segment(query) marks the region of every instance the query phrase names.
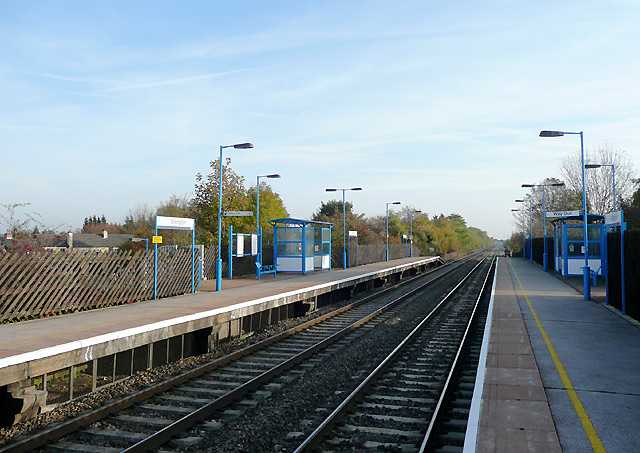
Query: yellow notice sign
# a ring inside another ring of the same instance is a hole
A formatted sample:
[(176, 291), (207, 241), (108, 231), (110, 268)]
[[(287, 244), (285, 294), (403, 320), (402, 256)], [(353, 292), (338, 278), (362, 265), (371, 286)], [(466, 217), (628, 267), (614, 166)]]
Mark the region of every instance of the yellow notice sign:
[(157, 244), (161, 244), (162, 242), (162, 236), (153, 236), (152, 241), (152, 243)]

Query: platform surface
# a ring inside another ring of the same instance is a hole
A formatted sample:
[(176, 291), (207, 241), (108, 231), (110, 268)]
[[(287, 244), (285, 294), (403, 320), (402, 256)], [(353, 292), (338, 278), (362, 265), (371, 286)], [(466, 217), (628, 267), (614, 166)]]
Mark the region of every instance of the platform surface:
[(595, 301), (583, 301), (583, 295), (564, 281), (542, 271), (541, 267), (520, 258), (500, 258), (494, 293), (491, 325), (476, 443), (477, 451), (549, 451), (582, 452), (588, 451), (635, 452), (640, 450), (640, 327), (602, 304), (602, 287), (594, 291)]
[(265, 275), (261, 280), (251, 279), (222, 280), (222, 291), (215, 292), (215, 282), (205, 282), (203, 291), (197, 293), (99, 309), (59, 316), (0, 325), (0, 372), (4, 367), (47, 356), (95, 341), (107, 340), (115, 335), (123, 336), (133, 331), (173, 322), (176, 318), (195, 317), (243, 304), (249, 304), (280, 295), (298, 292), (310, 288), (333, 284), (342, 280), (358, 278), (370, 274), (376, 274), (429, 260), (434, 257), (413, 257), (343, 269), (319, 272), (311, 272), (306, 275), (294, 274)]

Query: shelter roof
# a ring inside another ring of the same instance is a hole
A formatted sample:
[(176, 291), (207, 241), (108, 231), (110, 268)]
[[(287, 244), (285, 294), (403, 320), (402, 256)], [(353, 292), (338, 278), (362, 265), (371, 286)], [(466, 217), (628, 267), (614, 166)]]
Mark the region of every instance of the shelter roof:
[[(578, 223), (582, 224), (584, 219), (582, 214), (579, 215), (567, 216), (556, 218), (550, 222), (555, 224), (558, 223), (562, 224), (564, 223), (569, 224)], [(596, 214), (587, 214), (587, 224), (595, 224), (604, 223), (604, 216)]]
[(283, 225), (287, 225), (306, 226), (310, 224), (315, 224), (331, 228), (335, 225), (329, 222), (324, 222), (309, 220), (289, 218), (281, 218), (277, 219), (273, 219), (267, 222), (275, 226), (279, 224)]

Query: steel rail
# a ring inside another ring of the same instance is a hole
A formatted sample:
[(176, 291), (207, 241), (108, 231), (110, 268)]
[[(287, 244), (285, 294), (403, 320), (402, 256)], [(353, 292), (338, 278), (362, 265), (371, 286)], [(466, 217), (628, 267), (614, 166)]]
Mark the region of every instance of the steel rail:
[(349, 409), (355, 405), (367, 389), (390, 364), (396, 357), (428, 323), (431, 319), (440, 309), (462, 286), (474, 273), (485, 260), (481, 260), (430, 312), (380, 364), (360, 383), (356, 389), (351, 392), (343, 401), (297, 448), (293, 453), (300, 453), (304, 451), (308, 451), (320, 445), (326, 436), (337, 422), (342, 419)]
[(444, 400), (448, 393), (450, 383), (459, 366), (459, 360), (467, 341), (468, 334), (476, 315), (478, 307), (485, 292), (486, 286), (492, 271), (495, 267), (496, 260), (495, 256), (486, 275), (470, 316), (458, 349), (438, 401), (422, 443), (418, 453), (425, 453), (428, 444), (431, 440), (430, 437), (437, 422), (440, 415), (440, 410), (443, 405)]

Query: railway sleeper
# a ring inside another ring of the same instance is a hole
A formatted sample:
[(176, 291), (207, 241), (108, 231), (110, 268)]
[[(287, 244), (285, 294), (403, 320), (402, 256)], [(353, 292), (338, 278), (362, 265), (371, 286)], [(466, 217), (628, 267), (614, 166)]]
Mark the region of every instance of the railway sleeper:
[(103, 440), (111, 443), (124, 444), (126, 445), (139, 442), (147, 437), (147, 435), (142, 433), (120, 430), (87, 428), (89, 429), (84, 429), (78, 432), (80, 438), (83, 438), (95, 442), (95, 440)]
[(45, 451), (55, 453), (119, 453), (123, 450), (120, 448), (109, 447), (101, 446), (95, 446), (83, 444), (79, 444), (74, 442), (60, 442), (46, 447), (45, 446)]
[(398, 436), (409, 439), (421, 439), (424, 435), (417, 431), (402, 430), (398, 429), (377, 427), (373, 426), (365, 426), (345, 424), (338, 428), (339, 431), (347, 433), (362, 433), (373, 434), (381, 436)]

